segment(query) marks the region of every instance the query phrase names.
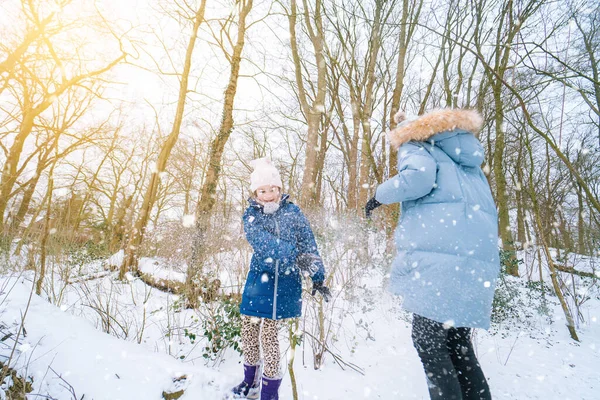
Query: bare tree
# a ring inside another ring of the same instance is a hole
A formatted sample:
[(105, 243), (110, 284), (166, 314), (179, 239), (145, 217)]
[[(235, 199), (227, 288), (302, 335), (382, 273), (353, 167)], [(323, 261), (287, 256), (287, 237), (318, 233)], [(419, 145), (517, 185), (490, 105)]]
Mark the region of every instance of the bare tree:
[(150, 215), (153, 206), (155, 202), (161, 173), (165, 171), (170, 154), (179, 136), (188, 92), (188, 83), (192, 62), (192, 57), (200, 25), (204, 20), (204, 16), (206, 5), (206, 0), (202, 0), (196, 10), (193, 10), (186, 5), (178, 5), (191, 13), (187, 18), (192, 23), (192, 27), (187, 46), (183, 68), (180, 78), (179, 94), (177, 104), (177, 109), (171, 130), (160, 150), (155, 169), (150, 176), (150, 181), (146, 188), (139, 216), (134, 227), (134, 231), (126, 250), (126, 255), (121, 266), (119, 275), (120, 279), (124, 278), (126, 272), (133, 268), (137, 268), (137, 261), (138, 249), (142, 241)]
[[(325, 11), (335, 42), (326, 46), (330, 70), (329, 83), (332, 102), (341, 126), (339, 130), (335, 125), (330, 124), (347, 164), (348, 178), (348, 208), (356, 209), (366, 201), (370, 173), (375, 175), (377, 181), (382, 181), (374, 155), (372, 117), (380, 98), (379, 93), (381, 78), (378, 74), (378, 69), (380, 50), (386, 35), (384, 28), (395, 6), (395, 2), (375, 1), (371, 4), (358, 4), (338, 5), (334, 2), (331, 3), (331, 11)], [(350, 105), (349, 109), (352, 134), (345, 119), (346, 106), (342, 104), (342, 97), (347, 90)], [(363, 36), (365, 24), (369, 28)], [(370, 16), (370, 6), (374, 7)]]
[[(493, 53), (491, 54), (490, 69), (485, 69), (486, 76), (491, 85), (494, 102), (494, 133), (493, 170), (495, 182), (495, 198), (498, 205), (499, 225), (499, 233), (504, 248), (509, 250), (514, 248), (513, 237), (509, 219), (509, 199), (507, 195), (506, 176), (506, 170), (504, 157), (505, 145), (505, 115), (506, 101), (503, 95), (504, 80), (509, 67), (510, 57), (516, 38), (524, 23), (538, 10), (543, 3), (537, 0), (531, 0), (517, 6), (512, 0), (508, 0), (498, 3), (499, 13), (497, 17), (496, 34)], [(475, 46), (481, 58), (485, 57), (480, 36), (475, 41)], [(513, 275), (518, 276), (518, 263), (510, 263), (507, 272)], [(483, 18), (483, 5), (479, 10), (476, 18)]]
[[(317, 167), (320, 147), (318, 146), (320, 133), (324, 128), (322, 124), (322, 114), (325, 110), (325, 103), (327, 84), (326, 78), (327, 72), (327, 66), (324, 53), (325, 39), (323, 24), (323, 0), (314, 0), (314, 5), (307, 0), (303, 0), (303, 10), (301, 15), (304, 19), (304, 27), (312, 45), (313, 55), (315, 59), (314, 67), (316, 71), (316, 85), (304, 74), (305, 68), (300, 53), (298, 45), (297, 27), (298, 9), (296, 0), (290, 0), (289, 9), (285, 9), (288, 20), (290, 35), (290, 42), (296, 82), (296, 90), (302, 113), (307, 124), (307, 132), (305, 152), (305, 159), (301, 191), (300, 205), (307, 207), (313, 207), (317, 202), (317, 180), (318, 172)], [(306, 85), (314, 89), (314, 93), (309, 94)]]
[[(235, 97), (238, 83), (247, 27), (247, 18), (253, 6), (253, 0), (243, 0), (238, 3), (237, 37), (235, 43), (229, 38), (229, 31), (234, 21), (233, 12), (221, 26), (220, 35), (228, 37), (228, 44), (220, 40), (220, 45), (230, 65), (230, 74), (224, 96), (222, 117), (221, 124), (216, 136), (211, 143), (205, 177), (200, 194), (199, 202), (196, 212), (196, 221), (195, 234), (192, 249), (192, 255), (188, 269), (186, 283), (188, 294), (187, 299), (191, 307), (196, 307), (198, 300), (198, 288), (205, 280), (202, 271), (202, 265), (207, 244), (207, 235), (209, 220), (209, 215), (215, 204), (215, 194), (220, 175), (223, 152), (234, 126), (233, 114)], [(231, 54), (227, 49), (231, 45)]]
[[(22, 17), (28, 22), (28, 32), (24, 41), (16, 50), (12, 51), (2, 64), (4, 70), (9, 72), (3, 86), (9, 85), (15, 92), (14, 96), (18, 98), (18, 111), (16, 115), (10, 110), (4, 110), (10, 115), (14, 115), (14, 123), (18, 125), (17, 131), (10, 146), (6, 151), (6, 156), (0, 179), (0, 230), (4, 229), (4, 216), (11, 193), (18, 178), (18, 171), (25, 142), (35, 129), (42, 114), (68, 93), (74, 91), (87, 91), (98, 94), (98, 78), (126, 58), (124, 52), (102, 65), (86, 65), (86, 57), (74, 56), (71, 52), (77, 52), (78, 48), (74, 46), (66, 50), (54, 44), (52, 35), (68, 35), (70, 30), (82, 26), (86, 20), (65, 22), (53, 12), (43, 15), (43, 8), (35, 1), (22, 1), (21, 6)], [(25, 50), (34, 43), (38, 46), (35, 55), (29, 54)], [(59, 8), (67, 7), (69, 1), (58, 3)]]
[[(403, 0), (402, 7), (402, 11), (399, 28), (398, 38), (399, 43), (394, 87), (391, 98), (389, 121), (389, 127), (392, 131), (396, 126), (395, 115), (400, 109), (400, 103), (404, 92), (407, 58), (410, 44), (413, 37), (420, 18), (423, 2), (420, 0)], [(386, 208), (386, 219), (388, 222), (387, 237), (391, 239), (393, 230), (391, 227), (395, 226), (399, 215), (399, 205), (393, 205)], [(388, 172), (389, 176), (394, 176), (397, 172), (397, 152), (390, 151), (388, 163)]]

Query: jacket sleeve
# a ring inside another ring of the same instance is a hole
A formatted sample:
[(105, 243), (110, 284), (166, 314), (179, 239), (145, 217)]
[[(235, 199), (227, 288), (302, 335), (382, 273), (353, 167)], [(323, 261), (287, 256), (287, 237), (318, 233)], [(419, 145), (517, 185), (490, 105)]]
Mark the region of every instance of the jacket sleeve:
[(325, 277), (325, 271), (323, 263), (318, 251), (316, 241), (308, 220), (297, 206), (296, 208), (297, 217), (296, 220), (296, 237), (298, 252), (298, 254), (312, 254), (318, 257), (317, 261), (315, 263), (317, 267), (317, 271), (311, 276), (312, 282), (323, 282)]
[(376, 200), (384, 204), (388, 204), (418, 199), (428, 194), (432, 191), (436, 180), (437, 170), (437, 164), (433, 157), (421, 146), (411, 143), (406, 143), (399, 148), (398, 153), (398, 174), (379, 185), (376, 191)]
[(270, 232), (265, 228), (249, 210), (246, 210), (243, 217), (243, 222), (246, 239), (253, 248), (255, 256), (264, 261), (260, 264), (267, 266), (271, 264), (274, 272), (276, 259), (284, 260), (288, 259), (295, 260), (297, 253), (294, 244), (288, 241), (278, 238), (277, 235)]

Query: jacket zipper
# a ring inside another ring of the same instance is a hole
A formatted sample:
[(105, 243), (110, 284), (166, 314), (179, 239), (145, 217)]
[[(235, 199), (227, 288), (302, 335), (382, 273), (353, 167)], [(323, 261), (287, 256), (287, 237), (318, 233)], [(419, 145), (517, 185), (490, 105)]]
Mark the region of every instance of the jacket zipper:
[[(279, 259), (276, 259), (275, 264), (274, 290), (272, 320), (276, 320), (277, 299), (278, 283), (278, 273)], [(275, 219), (276, 230), (277, 238), (277, 244), (279, 244), (280, 240), (280, 232), (279, 225), (277, 219)]]

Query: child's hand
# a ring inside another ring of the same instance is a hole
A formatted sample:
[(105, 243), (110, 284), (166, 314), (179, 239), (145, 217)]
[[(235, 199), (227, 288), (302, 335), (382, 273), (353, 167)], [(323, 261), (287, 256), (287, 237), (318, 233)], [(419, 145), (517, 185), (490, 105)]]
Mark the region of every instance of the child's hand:
[(315, 275), (318, 271), (319, 267), (318, 263), (322, 261), (320, 257), (314, 254), (308, 253), (303, 253), (298, 256), (297, 261), (297, 265), (300, 270), (307, 273), (311, 277)]
[(383, 204), (378, 201), (377, 201), (375, 197), (372, 197), (366, 204), (364, 208), (366, 218), (371, 218), (371, 214), (373, 210), (382, 205)]
[(326, 302), (328, 302), (331, 297), (331, 294), (330, 289), (323, 285), (323, 282), (313, 282), (313, 286), (311, 294), (313, 296), (315, 296), (316, 292), (318, 291)]

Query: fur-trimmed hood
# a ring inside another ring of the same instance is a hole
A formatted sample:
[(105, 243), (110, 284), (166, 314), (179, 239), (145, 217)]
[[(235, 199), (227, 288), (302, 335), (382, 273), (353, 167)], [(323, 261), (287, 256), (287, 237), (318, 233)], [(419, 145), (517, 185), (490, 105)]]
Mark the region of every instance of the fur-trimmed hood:
[[(457, 129), (463, 130), (471, 133), (477, 137), (480, 130), (483, 124), (483, 119), (477, 111), (466, 109), (438, 109), (430, 112), (412, 121), (407, 121), (388, 133), (390, 144), (396, 151), (403, 144), (411, 140), (420, 141), (425, 141), (436, 134)], [(400, 123), (405, 119), (404, 112), (398, 112), (395, 117), (396, 123)]]

